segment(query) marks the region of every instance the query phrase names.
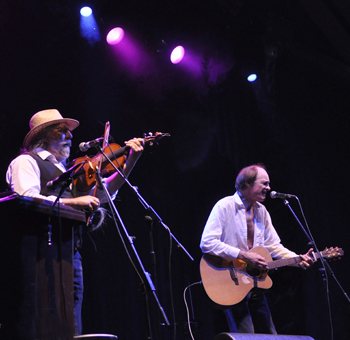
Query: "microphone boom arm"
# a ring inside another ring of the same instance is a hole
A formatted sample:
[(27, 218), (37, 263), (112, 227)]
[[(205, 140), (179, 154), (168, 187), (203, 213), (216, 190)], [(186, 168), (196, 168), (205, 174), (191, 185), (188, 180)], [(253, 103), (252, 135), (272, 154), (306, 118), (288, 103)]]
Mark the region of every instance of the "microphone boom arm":
[(114, 165), (114, 164), (105, 153), (103, 149), (99, 146), (97, 146), (97, 147), (101, 153), (102, 153), (105, 158), (114, 168), (118, 173), (124, 180), (133, 191), (135, 193), (143, 207), (148, 211), (151, 212), (152, 216), (150, 217), (156, 217), (156, 219), (170, 234), (170, 235), (178, 245), (178, 247), (182, 249), (191, 260), (192, 261), (194, 261), (194, 259), (184, 247), (176, 238), (170, 231), (169, 227), (165, 224), (159, 216), (150, 205), (148, 205), (146, 201), (144, 199), (139, 193), (136, 189), (129, 181), (123, 172), (118, 168)]

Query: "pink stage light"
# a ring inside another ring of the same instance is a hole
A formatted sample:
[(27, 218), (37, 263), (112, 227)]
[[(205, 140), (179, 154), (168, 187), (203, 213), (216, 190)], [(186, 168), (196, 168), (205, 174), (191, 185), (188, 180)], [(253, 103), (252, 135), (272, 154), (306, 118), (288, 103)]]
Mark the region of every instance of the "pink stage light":
[(117, 44), (123, 39), (124, 35), (124, 31), (122, 28), (118, 27), (114, 28), (107, 34), (107, 35), (106, 39), (107, 43), (111, 45), (115, 45)]
[(185, 53), (185, 49), (181, 46), (177, 46), (172, 52), (170, 58), (170, 59), (173, 64), (177, 64), (177, 63), (181, 62), (181, 61), (184, 57)]

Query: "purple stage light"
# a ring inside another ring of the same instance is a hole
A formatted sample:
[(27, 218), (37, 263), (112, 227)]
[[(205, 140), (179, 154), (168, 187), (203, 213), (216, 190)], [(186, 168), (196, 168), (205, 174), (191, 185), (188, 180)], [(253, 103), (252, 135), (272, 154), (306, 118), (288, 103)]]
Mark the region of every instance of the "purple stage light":
[(180, 62), (183, 58), (185, 54), (185, 49), (181, 46), (177, 46), (172, 52), (170, 58), (171, 62), (174, 64), (176, 64)]
[(123, 39), (124, 35), (124, 31), (122, 28), (118, 27), (114, 28), (107, 34), (107, 35), (106, 39), (107, 43), (111, 45), (115, 45), (117, 44)]

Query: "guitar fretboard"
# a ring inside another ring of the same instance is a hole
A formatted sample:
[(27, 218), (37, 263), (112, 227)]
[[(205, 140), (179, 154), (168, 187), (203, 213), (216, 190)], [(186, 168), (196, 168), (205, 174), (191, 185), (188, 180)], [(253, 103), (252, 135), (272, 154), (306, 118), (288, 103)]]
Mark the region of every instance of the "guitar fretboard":
[(286, 266), (299, 263), (302, 260), (298, 257), (292, 257), (294, 258), (282, 259), (269, 262), (268, 263), (268, 269), (272, 269), (279, 268), (279, 267)]
[[(299, 263), (302, 261), (301, 257), (297, 256), (299, 257), (287, 258), (289, 259), (282, 259), (269, 262), (268, 263), (268, 269), (273, 269), (281, 267)], [(329, 251), (323, 251), (322, 250), (321, 255), (326, 258), (330, 258), (334, 256), (329, 255)], [(340, 249), (335, 252), (340, 256), (343, 255), (342, 250), (343, 249)], [(313, 253), (313, 256), (317, 259), (319, 259), (319, 255), (317, 253)]]

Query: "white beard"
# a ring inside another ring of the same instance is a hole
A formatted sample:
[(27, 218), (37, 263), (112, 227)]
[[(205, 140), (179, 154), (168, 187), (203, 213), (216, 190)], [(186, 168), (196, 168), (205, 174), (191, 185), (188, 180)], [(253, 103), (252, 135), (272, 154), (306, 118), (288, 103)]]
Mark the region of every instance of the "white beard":
[(57, 161), (62, 162), (70, 157), (70, 146), (67, 144), (66, 143), (62, 144), (62, 142), (56, 142), (51, 144), (49, 149), (47, 150), (49, 151), (56, 157)]
[(64, 145), (64, 146), (60, 148), (59, 153), (63, 158), (68, 159), (70, 155), (70, 147), (68, 145)]

